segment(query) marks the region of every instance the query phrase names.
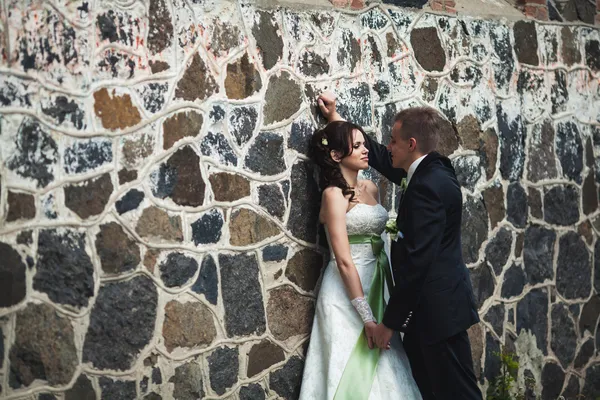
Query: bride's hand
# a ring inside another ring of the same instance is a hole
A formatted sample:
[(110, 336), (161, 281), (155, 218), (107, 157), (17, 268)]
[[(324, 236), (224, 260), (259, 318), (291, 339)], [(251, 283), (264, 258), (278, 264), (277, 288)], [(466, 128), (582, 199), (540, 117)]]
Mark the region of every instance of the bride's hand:
[(318, 96), (317, 102), (323, 116), (330, 122), (337, 119), (336, 103), (336, 99), (335, 94), (329, 91), (325, 91)]

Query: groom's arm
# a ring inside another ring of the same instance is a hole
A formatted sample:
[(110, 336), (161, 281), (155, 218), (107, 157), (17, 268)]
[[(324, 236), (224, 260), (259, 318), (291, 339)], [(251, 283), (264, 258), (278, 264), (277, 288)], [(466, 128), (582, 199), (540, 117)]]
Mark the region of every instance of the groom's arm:
[(418, 182), (411, 190), (409, 204), (406, 205), (409, 211), (404, 225), (411, 229), (404, 232), (404, 239), (395, 246), (405, 246), (405, 251), (401, 252), (402, 256), (401, 265), (397, 270), (395, 280), (396, 284), (385, 311), (383, 322), (388, 328), (399, 331), (405, 331), (410, 322), (412, 315), (419, 301), (424, 283), (432, 264), (436, 261), (443, 235), (446, 221), (445, 205), (439, 195), (434, 188)]
[(385, 146), (379, 143), (367, 135), (366, 136), (367, 146), (369, 150), (369, 165), (375, 169), (383, 175), (389, 180), (395, 184), (400, 185), (403, 178), (407, 177), (407, 173), (402, 169), (393, 167), (389, 152)]

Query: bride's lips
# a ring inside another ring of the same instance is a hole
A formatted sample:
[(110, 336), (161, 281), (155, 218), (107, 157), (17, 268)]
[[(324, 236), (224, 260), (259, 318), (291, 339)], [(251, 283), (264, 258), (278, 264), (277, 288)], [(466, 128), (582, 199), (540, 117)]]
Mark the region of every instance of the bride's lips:
[(361, 158), (361, 160), (366, 161), (370, 160), (369, 159), (368, 157), (363, 157), (365, 158)]

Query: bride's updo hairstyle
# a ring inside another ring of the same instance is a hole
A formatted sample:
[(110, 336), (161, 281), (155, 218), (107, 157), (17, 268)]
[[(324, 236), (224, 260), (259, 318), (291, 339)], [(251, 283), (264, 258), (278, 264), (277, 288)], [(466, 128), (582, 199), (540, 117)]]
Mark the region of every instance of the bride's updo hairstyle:
[(357, 130), (361, 132), (366, 139), (366, 135), (361, 127), (350, 122), (344, 121), (335, 121), (328, 124), (323, 128), (315, 132), (310, 142), (309, 149), (309, 156), (314, 163), (318, 165), (320, 172), (321, 180), (320, 184), (322, 189), (331, 186), (339, 187), (345, 196), (350, 195), (350, 201), (353, 201), (355, 194), (354, 190), (347, 183), (342, 174), (339, 163), (335, 161), (331, 156), (332, 150), (338, 153), (341, 160), (351, 154), (353, 150), (353, 131)]

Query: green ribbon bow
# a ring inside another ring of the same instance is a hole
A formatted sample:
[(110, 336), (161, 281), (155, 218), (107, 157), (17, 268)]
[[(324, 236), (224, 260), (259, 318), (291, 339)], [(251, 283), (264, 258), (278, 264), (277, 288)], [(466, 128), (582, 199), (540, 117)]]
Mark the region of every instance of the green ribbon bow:
[[(368, 400), (381, 351), (377, 348), (369, 350), (367, 337), (363, 329), (358, 339), (347, 363), (335, 393), (334, 400)], [(370, 306), (376, 321), (381, 322), (385, 311), (384, 286), (387, 283), (390, 294), (393, 288), (391, 274), (389, 267), (388, 259), (384, 250), (384, 243), (381, 237), (377, 235), (349, 235), (349, 244), (371, 244), (373, 253), (377, 259), (375, 272), (371, 284), (367, 301)]]

